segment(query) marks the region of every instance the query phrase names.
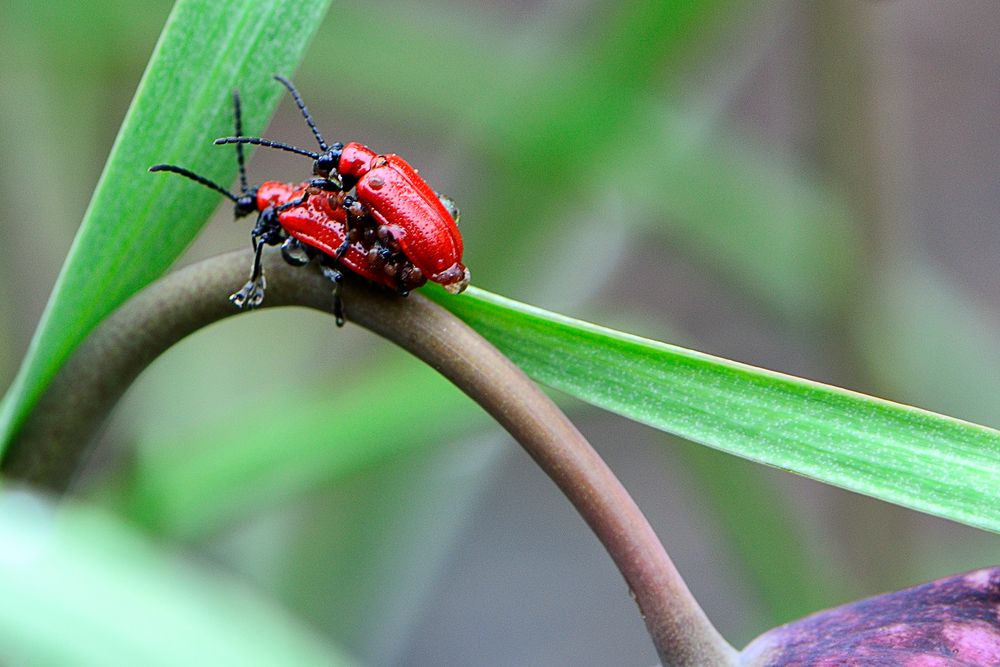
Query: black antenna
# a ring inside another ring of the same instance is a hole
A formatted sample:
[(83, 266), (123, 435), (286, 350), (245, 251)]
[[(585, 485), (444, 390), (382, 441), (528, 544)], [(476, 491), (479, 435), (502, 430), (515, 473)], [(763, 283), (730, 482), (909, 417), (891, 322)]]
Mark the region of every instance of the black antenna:
[[(245, 167), (245, 159), (244, 155), (243, 144), (236, 144), (236, 149), (241, 189), (241, 193), (245, 195), (249, 193), (249, 187)], [(234, 89), (233, 93), (234, 115), (235, 133), (237, 137), (242, 137), (242, 131), (241, 103), (238, 89)]]
[(235, 203), (239, 204), (239, 198), (231, 192), (214, 182), (187, 169), (178, 166), (167, 164), (158, 164), (149, 168), (148, 172), (172, 172), (183, 176), (212, 189), (227, 197)]
[(217, 139), (213, 142), (217, 145), (230, 144), (250, 144), (257, 145), (279, 149), (317, 159), (319, 155), (318, 153), (286, 144), (258, 137), (246, 137), (238, 136), (236, 137), (226, 137)]
[[(158, 164), (149, 168), (149, 172), (172, 172), (183, 176), (212, 189), (227, 197), (235, 203), (240, 204), (239, 197), (216, 183), (187, 169), (175, 165), (163, 164)], [(250, 192), (246, 174), (243, 148), (241, 144), (237, 144), (237, 157), (242, 195), (247, 196)], [(235, 132), (237, 136), (242, 136), (242, 123), (240, 95), (238, 90), (234, 90), (233, 95)]]
[(308, 125), (312, 131), (318, 142), (322, 152), (326, 152), (329, 147), (326, 143), (314, 122), (300, 95), (294, 85), (287, 79), (280, 75), (275, 75), (274, 78), (287, 88), (297, 105)]
[(245, 165), (245, 158), (242, 143), (253, 143), (244, 140), (242, 136), (242, 124), (241, 101), (238, 89), (233, 91), (234, 123), (237, 142), (224, 142), (227, 143), (236, 143), (236, 150), (241, 190), (238, 196), (214, 182), (185, 168), (174, 165), (164, 164), (155, 165), (149, 168), (149, 172), (170, 172), (178, 174), (216, 191), (231, 200), (235, 204), (234, 213), (237, 218), (243, 217), (257, 210), (256, 190), (251, 190), (248, 184)]

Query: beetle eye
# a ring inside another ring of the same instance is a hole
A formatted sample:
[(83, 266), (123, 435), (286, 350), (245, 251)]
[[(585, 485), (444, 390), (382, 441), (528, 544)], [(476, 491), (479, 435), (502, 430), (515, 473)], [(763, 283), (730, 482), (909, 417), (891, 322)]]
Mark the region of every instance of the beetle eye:
[(324, 153), (317, 158), (314, 163), (314, 174), (326, 177), (336, 168), (336, 161), (330, 153)]
[(444, 207), (452, 217), (456, 225), (459, 223), (460, 217), (460, 211), (455, 201), (446, 195), (438, 193), (438, 198)]
[(235, 215), (238, 218), (243, 217), (257, 210), (256, 205), (256, 200), (254, 196), (249, 194), (239, 197), (236, 201), (234, 209)]

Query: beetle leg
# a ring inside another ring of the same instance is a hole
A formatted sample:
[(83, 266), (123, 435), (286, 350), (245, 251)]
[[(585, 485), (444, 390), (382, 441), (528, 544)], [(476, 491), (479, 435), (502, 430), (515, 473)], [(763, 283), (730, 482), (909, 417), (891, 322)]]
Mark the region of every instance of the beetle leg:
[(338, 248), (334, 256), (334, 261), (339, 263), (347, 251), (350, 246), (350, 238), (348, 233), (344, 240)]
[(293, 266), (303, 266), (308, 263), (311, 258), (309, 247), (303, 244), (295, 237), (290, 236), (281, 244), (281, 252), (284, 259), (287, 263)]
[(317, 191), (330, 192), (339, 192), (344, 190), (344, 186), (342, 182), (335, 177), (316, 177), (309, 180), (307, 186), (309, 188)]
[(403, 275), (404, 271), (398, 271), (395, 276), (395, 280), (397, 284), (396, 291), (397, 294), (403, 297), (408, 297), (409, 291), (406, 287)]
[(251, 235), (252, 246), (254, 250), (254, 256), (250, 279), (241, 289), (230, 296), (230, 300), (239, 308), (248, 307), (252, 309), (258, 307), (263, 301), (266, 285), (262, 264), (262, 253), (264, 245), (276, 245), (282, 242), (284, 235), (278, 220), (279, 207), (269, 207), (260, 213)]
[[(355, 213), (351, 203), (357, 204), (356, 200), (349, 197), (344, 200), (348, 203), (345, 206), (345, 232), (344, 239), (338, 247), (332, 257), (334, 267), (340, 263), (349, 248), (351, 244), (351, 231), (356, 221), (351, 219)], [(336, 281), (339, 289), (339, 277)], [(328, 279), (331, 276), (327, 275)]]
[(274, 213), (277, 214), (303, 204), (308, 200), (309, 193), (307, 192), (297, 199), (282, 204), (273, 208)]
[(254, 255), (250, 279), (241, 289), (230, 296), (229, 300), (239, 308), (249, 307), (251, 309), (258, 307), (263, 301), (266, 285), (266, 280), (263, 274), (262, 263), (262, 251), (265, 244), (261, 238), (253, 237)]
[(343, 314), (343, 303), (341, 295), (343, 276), (341, 272), (335, 268), (326, 264), (321, 264), (321, 270), (324, 276), (329, 280), (334, 283), (334, 304), (333, 309), (336, 323), (338, 327), (342, 327), (345, 322)]

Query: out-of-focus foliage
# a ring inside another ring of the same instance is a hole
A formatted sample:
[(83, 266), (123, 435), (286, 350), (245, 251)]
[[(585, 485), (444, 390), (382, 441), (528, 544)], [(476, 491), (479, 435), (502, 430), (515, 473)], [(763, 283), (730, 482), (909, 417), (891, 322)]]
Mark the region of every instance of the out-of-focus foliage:
[(6, 664), (45, 664), (104, 665), (116, 664), (175, 665), (203, 663), (253, 665), (356, 665), (279, 608), (230, 577), (186, 561), (152, 544), (115, 517), (71, 503), (59, 505), (25, 491), (7, 489), (0, 493), (0, 592), (4, 601), (0, 608), (0, 654)]
[(1000, 533), (1000, 497), (995, 482), (1000, 476), (1000, 431), (834, 387), (771, 372), (578, 321), (471, 288), (464, 300), (439, 299), (533, 377), (583, 400), (688, 439), (862, 493)]

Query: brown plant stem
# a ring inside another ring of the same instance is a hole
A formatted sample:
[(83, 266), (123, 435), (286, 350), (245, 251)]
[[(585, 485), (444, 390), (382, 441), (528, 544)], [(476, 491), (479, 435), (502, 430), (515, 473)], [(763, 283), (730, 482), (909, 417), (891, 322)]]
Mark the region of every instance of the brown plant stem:
[[(602, 542), (626, 580), (664, 665), (736, 665), (736, 652), (715, 630), (689, 591), (645, 517), (605, 463), (555, 404), (518, 368), (477, 333), (448, 312), (417, 293), (403, 299), (349, 278), (344, 287), (345, 316), (349, 319), (398, 344), (442, 373), (481, 405), (509, 431), (562, 490)], [(234, 252), (179, 270), (144, 290), (100, 325), (65, 366), (14, 441), (3, 466), (4, 474), (63, 492), (108, 413), (137, 375), (158, 355), (190, 333), (238, 312), (225, 297), (243, 281), (250, 261), (248, 252)], [(269, 251), (265, 263), (268, 281), (266, 307), (297, 305), (332, 312), (331, 285), (316, 271), (291, 268)]]

